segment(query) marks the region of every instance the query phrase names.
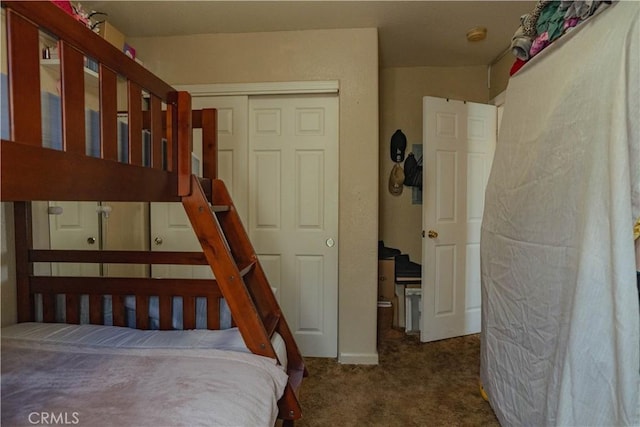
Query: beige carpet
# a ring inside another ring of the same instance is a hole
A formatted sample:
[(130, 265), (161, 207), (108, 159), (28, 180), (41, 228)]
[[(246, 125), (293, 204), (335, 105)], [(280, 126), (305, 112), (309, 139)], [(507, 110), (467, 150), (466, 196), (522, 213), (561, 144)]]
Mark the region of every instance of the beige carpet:
[(391, 330), (379, 344), (380, 364), (376, 366), (342, 365), (333, 359), (305, 358), (310, 375), (303, 383), (300, 397), (303, 409), (303, 419), (297, 422), (296, 426), (330, 426), (334, 425), (361, 426), (499, 426), (497, 420), (489, 404), (479, 394), (479, 359), (480, 345), (479, 334), (431, 343), (420, 343), (418, 337)]

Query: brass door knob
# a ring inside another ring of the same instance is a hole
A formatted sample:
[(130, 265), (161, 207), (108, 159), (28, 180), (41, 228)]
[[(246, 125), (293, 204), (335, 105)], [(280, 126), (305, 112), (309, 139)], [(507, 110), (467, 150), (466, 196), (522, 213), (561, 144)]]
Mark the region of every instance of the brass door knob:
[(438, 232), (433, 230), (429, 230), (427, 236), (431, 239), (436, 239), (438, 236)]

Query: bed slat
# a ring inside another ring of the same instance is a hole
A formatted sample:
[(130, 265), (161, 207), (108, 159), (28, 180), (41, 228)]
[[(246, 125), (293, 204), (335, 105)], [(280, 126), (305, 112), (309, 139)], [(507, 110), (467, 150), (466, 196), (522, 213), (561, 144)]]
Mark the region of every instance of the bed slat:
[(163, 169), (162, 158), (162, 149), (163, 127), (162, 121), (165, 113), (162, 110), (162, 104), (160, 99), (156, 96), (152, 95), (150, 101), (150, 110), (151, 118), (149, 127), (151, 132), (151, 167), (158, 169)]
[(56, 304), (56, 295), (51, 293), (43, 293), (42, 296), (43, 322), (47, 323), (51, 323), (55, 322)]
[(136, 328), (145, 330), (149, 329), (149, 300), (147, 296), (136, 295)]
[(61, 64), (62, 116), (63, 142), (65, 151), (80, 154), (86, 154), (85, 133), (85, 101), (84, 97), (85, 93), (84, 82), (84, 58), (82, 54), (63, 40), (59, 41), (60, 49)]
[(72, 324), (80, 324), (80, 296), (77, 294), (65, 294), (66, 306), (66, 316), (65, 323)]
[(177, 159), (175, 159), (177, 165), (178, 183), (178, 195), (185, 196), (191, 194), (191, 154), (193, 149), (192, 136), (192, 126), (191, 97), (189, 93), (185, 92), (173, 92), (169, 98), (170, 102), (176, 105), (178, 109), (174, 109), (175, 114), (171, 116), (171, 128), (172, 138), (181, 142), (179, 147), (175, 146)]
[(37, 27), (12, 11), (8, 9), (6, 18), (7, 26), (7, 49), (9, 73), (9, 90), (11, 130), (11, 140), (34, 145), (41, 145), (42, 138), (40, 94), (39, 33)]
[(116, 161), (118, 160), (117, 143), (118, 143), (117, 130), (117, 74), (101, 63), (99, 67), (100, 101), (100, 132), (101, 158)]
[(211, 109), (206, 109), (201, 111), (201, 124), (203, 135), (202, 134), (203, 148), (203, 176), (212, 179), (216, 179), (218, 175), (217, 155), (218, 151), (217, 142), (217, 110)]
[(126, 315), (124, 301), (124, 296), (120, 295), (112, 295), (112, 302), (113, 324), (115, 326), (126, 326)]
[(95, 324), (100, 325), (104, 324), (104, 301), (103, 296), (99, 295), (89, 295), (89, 320), (91, 324)]
[(33, 295), (30, 291), (29, 286), (29, 278), (33, 273), (33, 266), (28, 259), (28, 251), (33, 248), (31, 202), (14, 202), (14, 227), (16, 274), (17, 304), (18, 322), (22, 322), (33, 321), (35, 317), (33, 309), (34, 305)]

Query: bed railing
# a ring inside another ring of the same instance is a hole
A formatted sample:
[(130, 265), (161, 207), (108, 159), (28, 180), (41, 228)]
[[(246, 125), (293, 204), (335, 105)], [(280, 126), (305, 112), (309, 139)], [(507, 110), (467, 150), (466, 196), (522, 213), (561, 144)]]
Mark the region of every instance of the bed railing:
[[(133, 201), (179, 201), (180, 196), (189, 194), (191, 169), (191, 102), (189, 93), (177, 91), (96, 34), (90, 31), (51, 2), (2, 1), (6, 14), (8, 81), (10, 120), (10, 141), (2, 140), (1, 151), (3, 160), (0, 197), (6, 201), (34, 200)], [(41, 75), (41, 33), (57, 41), (60, 74), (59, 87), (62, 116), (62, 153), (57, 150), (42, 148)], [(86, 155), (85, 148), (85, 57), (97, 63), (98, 75), (100, 146), (98, 159)], [(125, 162), (118, 161), (118, 86), (126, 85), (128, 144)], [(149, 164), (143, 165), (143, 129), (150, 133)], [(143, 108), (143, 93), (148, 107)]]
[[(172, 301), (174, 297), (182, 297), (182, 324), (184, 329), (194, 329), (196, 325), (196, 298), (206, 299), (206, 329), (220, 329), (221, 301), (223, 296), (215, 279), (180, 279), (141, 277), (77, 277), (40, 275), (35, 273), (35, 263), (71, 263), (198, 266), (209, 265), (202, 252), (156, 252), (141, 250), (81, 250), (37, 249), (33, 247), (33, 227), (31, 202), (14, 202), (14, 218), (18, 321), (22, 322), (38, 320), (45, 322), (55, 322), (59, 313), (63, 312), (65, 323), (79, 324), (83, 315), (81, 299), (88, 295), (87, 316), (90, 324), (105, 324), (105, 308), (112, 313), (112, 323), (116, 326), (131, 326), (126, 316), (125, 297), (135, 295), (135, 328), (150, 329), (150, 297), (157, 297), (159, 329), (164, 330), (172, 329), (174, 319)], [(193, 128), (202, 128), (203, 175), (217, 178), (217, 112), (213, 108), (192, 111)], [(201, 183), (205, 192), (210, 195), (212, 191), (212, 179), (202, 178)], [(105, 296), (110, 297), (110, 307), (105, 307)], [(149, 121), (150, 114), (143, 114), (143, 122)], [(71, 192), (66, 200), (76, 200)], [(92, 160), (86, 156), (83, 161)], [(81, 177), (75, 171), (74, 177)], [(62, 303), (58, 296), (64, 296)], [(7, 165), (3, 162), (2, 169)]]
[[(58, 295), (64, 295), (66, 323), (79, 323), (82, 295), (89, 295), (89, 323), (104, 324), (103, 296), (112, 296), (113, 324), (125, 326), (124, 297), (135, 294), (137, 328), (148, 329), (149, 296), (159, 297), (160, 329), (170, 329), (172, 316), (171, 298), (178, 296), (183, 297), (183, 323), (186, 328), (195, 327), (195, 297), (204, 297), (207, 301), (207, 328), (219, 329), (220, 290), (214, 280), (184, 280), (141, 278), (83, 277), (46, 277), (35, 274), (34, 263), (94, 263), (208, 265), (202, 253), (188, 253), (137, 251), (91, 251), (34, 249), (31, 201), (105, 201), (178, 202), (191, 191), (192, 127), (203, 128), (203, 186), (210, 195), (212, 179), (217, 178), (217, 127), (215, 110), (192, 111), (190, 94), (177, 91), (103, 39), (80, 24), (51, 2), (2, 1), (6, 19), (10, 138), (1, 142), (0, 199), (14, 202), (14, 218), (18, 322), (33, 321), (41, 309), (43, 322), (55, 321), (55, 313), (60, 311)], [(57, 42), (59, 54), (59, 89), (61, 112), (62, 150), (43, 147), (41, 92), (41, 39), (43, 35)], [(99, 153), (87, 154), (85, 128), (85, 57), (93, 60), (98, 65)], [(126, 87), (127, 153), (120, 157), (118, 151), (118, 124), (119, 118), (118, 87)], [(146, 163), (143, 158), (143, 130), (151, 134)]]

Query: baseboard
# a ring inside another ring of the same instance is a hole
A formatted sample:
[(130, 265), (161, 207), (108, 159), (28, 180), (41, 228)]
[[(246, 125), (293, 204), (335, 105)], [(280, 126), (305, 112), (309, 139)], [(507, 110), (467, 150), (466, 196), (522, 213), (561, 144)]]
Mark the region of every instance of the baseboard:
[(378, 353), (340, 353), (338, 360), (340, 364), (350, 364), (371, 365), (375, 365), (379, 364), (379, 358)]

